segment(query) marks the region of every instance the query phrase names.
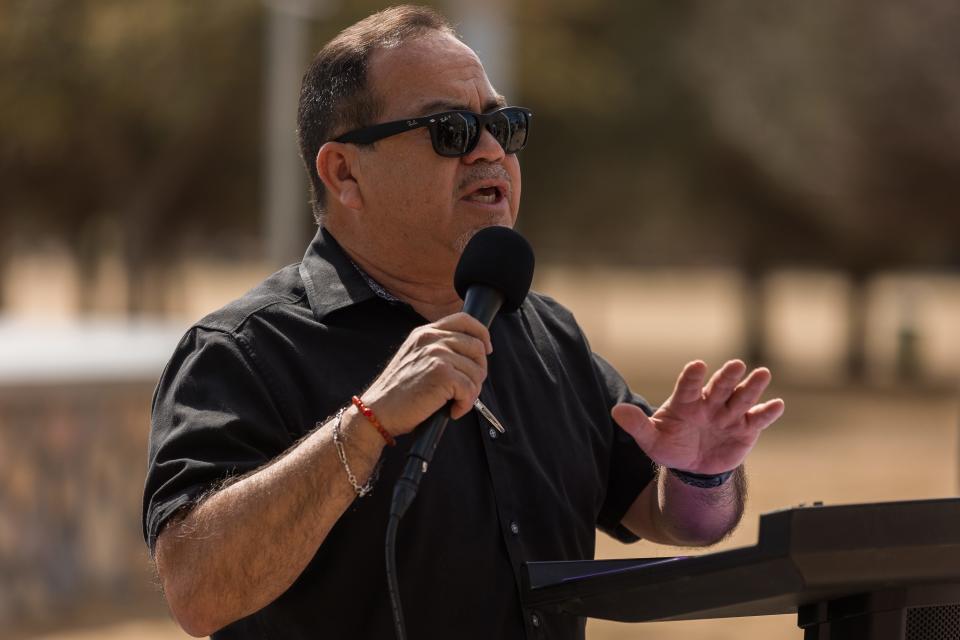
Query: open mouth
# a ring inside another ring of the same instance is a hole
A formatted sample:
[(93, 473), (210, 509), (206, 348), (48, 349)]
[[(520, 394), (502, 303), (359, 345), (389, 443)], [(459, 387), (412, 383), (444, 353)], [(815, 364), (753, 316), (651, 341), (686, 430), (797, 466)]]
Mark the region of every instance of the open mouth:
[(488, 205), (497, 204), (503, 200), (505, 196), (503, 188), (494, 185), (479, 188), (466, 195), (463, 199), (469, 202)]

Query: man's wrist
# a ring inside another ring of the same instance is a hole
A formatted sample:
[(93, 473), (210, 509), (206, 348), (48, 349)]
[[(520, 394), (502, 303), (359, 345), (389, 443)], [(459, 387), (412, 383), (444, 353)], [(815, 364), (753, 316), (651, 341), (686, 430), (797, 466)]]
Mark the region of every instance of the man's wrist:
[(393, 436), (385, 428), (380, 422), (377, 416), (372, 409), (367, 406), (357, 395), (352, 396), (352, 403), (377, 431), (388, 445), (392, 446), (396, 446), (396, 442)]
[(379, 457), (386, 446), (384, 439), (371, 425), (367, 419), (355, 405), (351, 404), (346, 406), (342, 417), (341, 428), (345, 436), (345, 444), (348, 450), (352, 450), (355, 455), (361, 455), (365, 457)]
[(702, 489), (709, 489), (718, 488), (724, 485), (735, 473), (736, 469), (717, 474), (702, 474), (670, 468), (666, 470), (686, 485)]

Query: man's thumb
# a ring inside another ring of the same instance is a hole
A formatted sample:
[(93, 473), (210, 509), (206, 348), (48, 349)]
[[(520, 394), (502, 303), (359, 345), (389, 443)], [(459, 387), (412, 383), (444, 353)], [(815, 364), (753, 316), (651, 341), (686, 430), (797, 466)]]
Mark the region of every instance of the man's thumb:
[(611, 415), (616, 423), (625, 431), (632, 436), (639, 446), (646, 451), (652, 440), (655, 430), (653, 423), (643, 410), (635, 405), (627, 403), (618, 403), (611, 411)]

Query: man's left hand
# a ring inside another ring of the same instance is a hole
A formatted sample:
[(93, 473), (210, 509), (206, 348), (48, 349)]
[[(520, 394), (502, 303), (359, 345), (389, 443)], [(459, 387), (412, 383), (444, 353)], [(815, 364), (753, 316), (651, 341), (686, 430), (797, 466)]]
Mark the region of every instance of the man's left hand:
[(637, 443), (654, 462), (665, 467), (701, 474), (716, 474), (734, 469), (742, 463), (759, 438), (759, 433), (780, 417), (784, 410), (784, 402), (779, 398), (758, 404), (759, 399), (771, 380), (770, 370), (763, 368), (754, 369), (745, 379), (746, 366), (741, 360), (731, 360), (718, 370), (704, 386), (708, 366), (702, 360), (688, 363), (678, 378), (673, 395), (649, 418), (640, 408), (632, 404), (620, 403), (611, 410), (613, 418)]

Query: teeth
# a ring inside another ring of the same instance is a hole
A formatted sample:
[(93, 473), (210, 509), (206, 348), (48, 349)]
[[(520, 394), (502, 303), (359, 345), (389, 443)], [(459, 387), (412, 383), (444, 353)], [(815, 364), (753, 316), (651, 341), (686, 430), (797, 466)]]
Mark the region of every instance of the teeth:
[(483, 195), (479, 193), (475, 193), (470, 195), (469, 200), (480, 203), (491, 204), (495, 202), (496, 198), (496, 194)]
[(476, 191), (469, 195), (467, 199), (474, 202), (486, 204), (492, 204), (496, 202), (498, 194), (497, 188), (488, 187)]

